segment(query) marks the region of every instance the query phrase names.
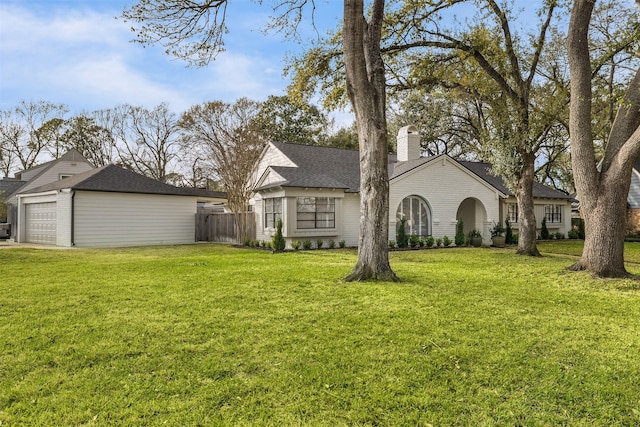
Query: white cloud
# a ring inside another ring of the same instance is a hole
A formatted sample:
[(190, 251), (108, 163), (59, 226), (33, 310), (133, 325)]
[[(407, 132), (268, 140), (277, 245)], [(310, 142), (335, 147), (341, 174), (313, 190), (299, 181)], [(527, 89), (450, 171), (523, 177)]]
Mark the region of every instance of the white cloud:
[[(231, 101), (244, 96), (254, 99), (263, 99), (274, 93), (282, 93), (286, 84), (279, 71), (282, 67), (281, 53), (265, 47), (266, 42), (262, 38), (254, 50), (246, 53), (230, 50), (223, 53), (205, 69), (186, 68), (184, 64), (164, 55), (160, 47), (144, 48), (129, 41), (132, 37), (127, 23), (113, 18), (122, 10), (116, 3), (113, 10), (99, 12), (91, 9), (92, 1), (71, 3), (47, 3), (47, 10), (29, 6), (29, 1), (16, 3), (12, 2), (0, 4), (0, 109), (10, 108), (22, 100), (45, 100), (67, 104), (72, 113), (111, 107), (124, 103), (150, 107), (166, 101), (175, 111), (182, 111), (199, 102), (218, 99)], [(235, 31), (234, 38), (241, 39), (240, 29)], [(252, 31), (251, 37), (264, 37), (258, 32)], [(230, 38), (229, 48), (238, 48)], [(242, 45), (246, 47), (248, 43), (245, 39)]]

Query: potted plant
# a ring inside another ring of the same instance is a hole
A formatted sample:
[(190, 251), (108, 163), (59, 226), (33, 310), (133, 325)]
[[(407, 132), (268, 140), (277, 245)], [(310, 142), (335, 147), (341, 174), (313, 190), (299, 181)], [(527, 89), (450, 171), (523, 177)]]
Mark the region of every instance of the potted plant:
[(480, 232), (476, 229), (474, 229), (469, 232), (469, 238), (472, 246), (475, 247), (480, 247), (482, 244), (482, 236)]
[(505, 247), (506, 238), (504, 234), (505, 228), (498, 222), (494, 224), (492, 230), (491, 228), (492, 242), (493, 246), (501, 248)]

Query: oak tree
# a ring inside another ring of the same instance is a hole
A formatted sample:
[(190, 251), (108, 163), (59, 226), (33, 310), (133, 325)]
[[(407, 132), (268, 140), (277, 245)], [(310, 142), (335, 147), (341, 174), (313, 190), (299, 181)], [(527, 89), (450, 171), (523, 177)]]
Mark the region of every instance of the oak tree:
[(628, 277), (624, 264), (624, 241), (627, 199), (634, 162), (640, 155), (640, 69), (634, 71), (623, 101), (619, 107), (607, 138), (603, 159), (598, 163), (596, 159), (596, 146), (594, 138), (593, 113), (592, 64), (589, 40), (590, 25), (595, 4), (595, 0), (574, 0), (569, 27), (567, 45), (571, 82), (570, 126), (572, 162), (578, 198), (585, 223), (585, 241), (582, 256), (571, 268), (575, 270), (585, 270), (603, 277)]

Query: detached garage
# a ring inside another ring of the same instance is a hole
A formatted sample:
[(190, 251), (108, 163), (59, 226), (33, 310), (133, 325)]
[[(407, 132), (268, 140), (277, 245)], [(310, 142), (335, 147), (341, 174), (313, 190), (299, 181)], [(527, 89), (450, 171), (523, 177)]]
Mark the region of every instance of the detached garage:
[(95, 247), (116, 247), (195, 243), (195, 218), (198, 202), (225, 201), (222, 193), (175, 187), (152, 179), (114, 165), (108, 165), (31, 190), (18, 196), (18, 220), (17, 241), (62, 246)]

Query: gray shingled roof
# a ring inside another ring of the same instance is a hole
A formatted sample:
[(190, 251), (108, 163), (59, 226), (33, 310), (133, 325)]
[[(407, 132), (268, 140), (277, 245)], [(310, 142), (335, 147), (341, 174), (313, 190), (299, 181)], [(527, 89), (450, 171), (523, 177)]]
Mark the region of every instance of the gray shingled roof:
[(4, 177), (0, 182), (0, 197), (6, 198), (17, 190), (28, 182), (14, 178)]
[(283, 167), (272, 167), (273, 170), (284, 178), (285, 182), (278, 185), (288, 187), (344, 188), (349, 192), (358, 192), (360, 184), (359, 179), (359, 151), (330, 147), (314, 146), (286, 143), (272, 143), (276, 147), (298, 166), (297, 168)]
[[(491, 172), (491, 163), (459, 161), (459, 163), (498, 190), (508, 195), (514, 195), (512, 191), (506, 186), (502, 178), (494, 176)], [(533, 197), (539, 198), (562, 199), (572, 199), (571, 196), (563, 192), (534, 181), (533, 190)]]
[[(272, 167), (273, 170), (285, 179), (285, 183), (277, 183), (272, 185), (287, 187), (344, 188), (349, 192), (358, 192), (360, 176), (359, 171), (359, 152), (354, 150), (286, 143), (274, 143), (272, 144), (299, 167)], [(490, 174), (491, 164), (478, 162), (459, 161), (458, 163), (502, 193), (508, 195), (513, 195), (502, 179)], [(396, 155), (389, 155), (389, 174), (390, 180), (427, 163), (432, 161), (441, 156), (426, 157), (404, 162), (396, 162)], [(569, 195), (539, 183), (534, 183), (533, 196), (539, 198), (572, 199)]]
[(176, 187), (142, 175), (115, 165), (107, 165), (51, 183), (29, 190), (26, 194), (38, 193), (56, 190), (67, 189), (91, 191), (170, 195), (193, 196), (220, 198), (226, 197), (223, 193), (197, 189)]

